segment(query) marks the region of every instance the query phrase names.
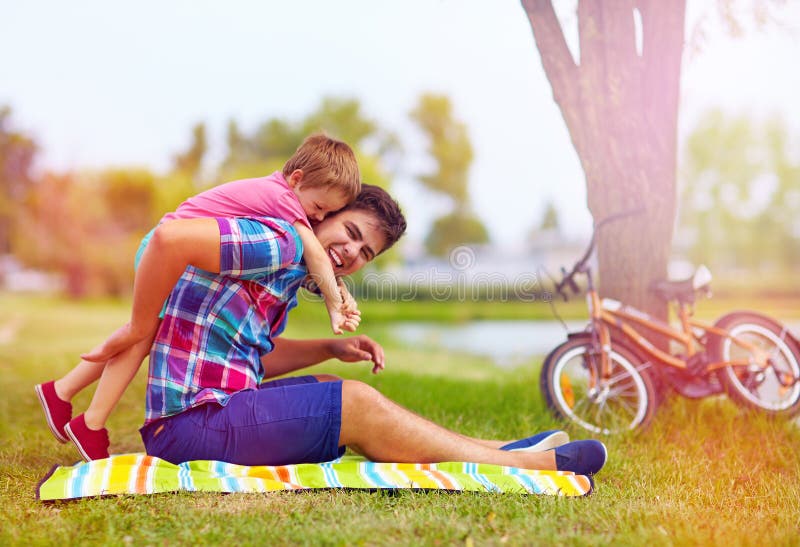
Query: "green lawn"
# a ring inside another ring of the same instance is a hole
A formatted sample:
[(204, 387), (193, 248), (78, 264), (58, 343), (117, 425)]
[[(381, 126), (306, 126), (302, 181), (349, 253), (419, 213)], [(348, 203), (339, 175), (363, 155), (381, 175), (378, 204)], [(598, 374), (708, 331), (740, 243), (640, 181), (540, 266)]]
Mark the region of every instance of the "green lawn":
[[(700, 401), (675, 400), (660, 409), (653, 429), (640, 435), (606, 439), (611, 459), (596, 479), (597, 493), (583, 500), (514, 495), (319, 491), (246, 495), (176, 494), (119, 497), (46, 504), (34, 500), (34, 486), (53, 464), (72, 464), (77, 458), (72, 448), (55, 442), (45, 425), (31, 386), (65, 372), (77, 357), (128, 317), (127, 304), (104, 301), (72, 302), (53, 298), (0, 295), (0, 472), (0, 545), (81, 544), (145, 545), (168, 544), (468, 544), (797, 545), (800, 527), (800, 430), (792, 424), (743, 413), (725, 399)], [(498, 370), (486, 359), (405, 347), (391, 340), (380, 317), (391, 318), (390, 303), (364, 305), (364, 331), (386, 342), (387, 371), (375, 377), (362, 365), (325, 363), (318, 370), (364, 380), (413, 410), (469, 435), (514, 438), (557, 425), (545, 410), (538, 391), (538, 359), (512, 371)], [(137, 431), (143, 412), (144, 372), (140, 373), (109, 422), (113, 452), (142, 451)], [(325, 334), (324, 315), (302, 303), (288, 335), (320, 336)], [(495, 318), (524, 317), (522, 307), (483, 304), (481, 314)], [(461, 304), (437, 304), (444, 311), (422, 310), (441, 319), (456, 320), (472, 316), (452, 308)], [(73, 401), (78, 410), (86, 408), (89, 392)], [(414, 308), (402, 304), (401, 315), (412, 319)]]

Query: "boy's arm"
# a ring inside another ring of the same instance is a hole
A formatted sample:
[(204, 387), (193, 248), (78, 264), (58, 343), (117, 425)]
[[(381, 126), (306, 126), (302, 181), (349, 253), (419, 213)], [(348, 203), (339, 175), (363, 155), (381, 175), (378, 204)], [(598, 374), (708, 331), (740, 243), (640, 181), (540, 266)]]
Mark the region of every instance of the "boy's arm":
[(157, 328), (160, 311), (169, 294), (185, 270), (190, 265), (217, 274), (220, 267), (220, 232), (216, 219), (212, 218), (174, 220), (164, 223), (156, 229), (143, 254), (135, 276), (132, 316), (130, 322), (113, 333), (110, 338), (91, 352), (80, 357), (88, 361), (103, 362), (145, 338)]
[(352, 331), (357, 327), (360, 320), (356, 315), (345, 315), (343, 308), (343, 299), (328, 256), (311, 229), (300, 222), (295, 222), (294, 226), (303, 244), (303, 256), (311, 278), (319, 288), (323, 295), (331, 320), (331, 326), (334, 334), (342, 334), (342, 328)]

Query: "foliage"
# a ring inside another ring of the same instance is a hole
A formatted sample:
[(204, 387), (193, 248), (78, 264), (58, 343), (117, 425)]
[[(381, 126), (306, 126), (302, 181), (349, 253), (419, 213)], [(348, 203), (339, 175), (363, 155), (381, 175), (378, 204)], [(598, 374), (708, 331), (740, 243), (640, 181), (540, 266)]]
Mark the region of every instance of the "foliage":
[(800, 263), (800, 161), (790, 155), (789, 136), (783, 122), (779, 119), (757, 122), (746, 117), (730, 118), (719, 110), (706, 114), (686, 142), (681, 203), (681, 220), (678, 233), (689, 242), (689, 256), (696, 263), (705, 263), (713, 267), (746, 269), (753, 271), (796, 271)]
[(453, 118), (453, 109), (449, 99), (444, 95), (424, 94), (419, 98), (417, 107), (411, 112), (411, 117), (429, 138), (429, 153), (437, 163), (436, 172), (418, 177), (430, 189), (447, 195), (457, 204), (465, 204), (468, 200), (468, 171), (474, 155), (467, 131), (466, 126)]
[(45, 174), (28, 195), (15, 236), (17, 256), (27, 264), (46, 271), (63, 273), (68, 294), (75, 297), (97, 294), (121, 295), (128, 291), (132, 284), (134, 255), (140, 238), (151, 227), (154, 176), (146, 171), (125, 171), (118, 170), (105, 173), (64, 174)]
[[(183, 201), (205, 189), (203, 170), (208, 147), (205, 123), (193, 126), (191, 141), (187, 149), (176, 154), (171, 172), (161, 175), (137, 168), (117, 168), (96, 172), (42, 174), (37, 181), (31, 180), (30, 167), (35, 147), (31, 140), (8, 127), (9, 109), (0, 111), (0, 191), (0, 252), (2, 248), (4, 231), (13, 214), (20, 217), (13, 236), (16, 257), (29, 266), (63, 274), (69, 294), (76, 297), (92, 294), (124, 294), (132, 288), (134, 254), (140, 240), (167, 212), (175, 210)], [(227, 155), (212, 178), (216, 184), (232, 180), (262, 176), (281, 169), (308, 133), (323, 131), (345, 140), (355, 149), (363, 180), (388, 189), (392, 176), (391, 167), (385, 164), (400, 152), (396, 137), (365, 116), (357, 99), (325, 98), (317, 109), (301, 120), (291, 121), (275, 118), (267, 120), (249, 134), (243, 132), (235, 121), (230, 121), (227, 132)], [(380, 268), (398, 258), (394, 249), (379, 257), (373, 266)]]
[[(360, 161), (367, 160), (380, 164), (382, 159), (397, 151), (398, 147), (396, 136), (382, 128), (373, 120), (364, 115), (359, 100), (342, 98), (326, 97), (321, 102), (317, 109), (301, 120), (293, 121), (280, 118), (271, 118), (262, 123), (249, 135), (243, 132), (235, 120), (229, 122), (227, 132), (227, 155), (221, 165), (220, 172), (227, 180), (232, 172), (255, 172), (267, 166), (279, 166), (272, 169), (279, 168), (294, 152), (307, 135), (317, 132), (323, 132), (348, 143), (355, 150)], [(388, 184), (385, 180), (374, 181), (367, 177), (363, 177), (365, 181), (374, 184)]]
[(198, 123), (192, 129), (192, 138), (190, 146), (185, 152), (177, 154), (174, 159), (174, 169), (195, 179), (199, 176), (208, 147), (206, 133), (206, 127), (204, 123)]
[(454, 118), (450, 100), (445, 95), (423, 94), (410, 115), (428, 137), (429, 143), (428, 152), (436, 163), (436, 172), (421, 175), (419, 179), (426, 187), (449, 197), (453, 203), (453, 212), (435, 221), (425, 241), (426, 250), (434, 256), (446, 256), (452, 248), (460, 244), (477, 243), (485, 243), (489, 241), (488, 233), (485, 227), (471, 210), (469, 202), (468, 185), (468, 171), (473, 158), (473, 152), (465, 124)]
[(558, 231), (560, 226), (559, 218), (557, 209), (552, 201), (548, 201), (539, 226), (539, 230), (543, 231), (550, 230)]
[[(0, 256), (12, 250), (10, 243), (10, 233), (13, 228), (17, 215), (17, 206), (24, 198), (32, 182), (31, 169), (38, 149), (32, 138), (13, 128), (11, 121), (12, 112), (9, 106), (2, 106), (0, 110)], [(0, 280), (4, 273), (0, 270)]]
[(485, 243), (489, 241), (489, 235), (483, 223), (477, 218), (467, 212), (457, 210), (436, 220), (425, 240), (426, 249), (435, 256), (446, 256), (453, 249), (456, 244), (475, 243)]
[(110, 220), (119, 231), (143, 233), (149, 230), (154, 224), (154, 212), (157, 201), (157, 181), (155, 175), (145, 169), (111, 169), (95, 175), (89, 174), (82, 178), (96, 178), (97, 189), (108, 211)]

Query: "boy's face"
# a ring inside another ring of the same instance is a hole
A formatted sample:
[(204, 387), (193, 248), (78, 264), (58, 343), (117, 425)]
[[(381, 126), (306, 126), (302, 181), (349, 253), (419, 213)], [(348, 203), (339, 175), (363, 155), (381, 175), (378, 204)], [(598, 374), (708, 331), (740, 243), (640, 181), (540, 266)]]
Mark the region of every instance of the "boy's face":
[(317, 238), (331, 261), (335, 275), (348, 275), (360, 269), (385, 248), (386, 239), (381, 230), (379, 222), (373, 213), (362, 210), (357, 210), (350, 209), (337, 214), (326, 219), (315, 227), (314, 231)]
[(327, 214), (337, 211), (342, 208), (348, 203), (344, 193), (333, 189), (322, 187), (305, 187), (301, 182), (294, 187), (294, 192), (300, 202), (302, 207), (309, 219), (318, 222), (323, 220)]

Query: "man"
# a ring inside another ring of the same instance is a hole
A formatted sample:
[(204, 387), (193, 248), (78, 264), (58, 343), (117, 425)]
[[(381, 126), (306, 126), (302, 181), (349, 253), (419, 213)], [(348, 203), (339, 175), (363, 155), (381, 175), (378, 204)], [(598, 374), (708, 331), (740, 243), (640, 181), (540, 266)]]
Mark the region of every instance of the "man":
[[(157, 320), (164, 300), (169, 295), (164, 316), (152, 346), (147, 393), (146, 423), (140, 431), (148, 453), (175, 463), (197, 459), (213, 459), (246, 465), (273, 465), (328, 461), (342, 454), (347, 446), (374, 461), (415, 462), (463, 461), (505, 465), (536, 469), (561, 469), (583, 474), (597, 473), (606, 461), (605, 447), (597, 441), (576, 441), (548, 451), (513, 451), (507, 442), (473, 439), (445, 429), (397, 405), (365, 383), (327, 375), (305, 376), (261, 383), (263, 379), (294, 372), (334, 357), (345, 362), (371, 360), (376, 370), (384, 367), (383, 348), (367, 336), (314, 340), (289, 340), (279, 338), (306, 274), (302, 261), (302, 246), (292, 225), (277, 219), (261, 218), (244, 219), (204, 218), (167, 222), (158, 228), (144, 254), (136, 274), (132, 321), (96, 351), (95, 358), (106, 359), (138, 342)], [(395, 243), (407, 226), (397, 204), (380, 188), (366, 185), (354, 203), (324, 220), (313, 229), (338, 276), (352, 274)]]

